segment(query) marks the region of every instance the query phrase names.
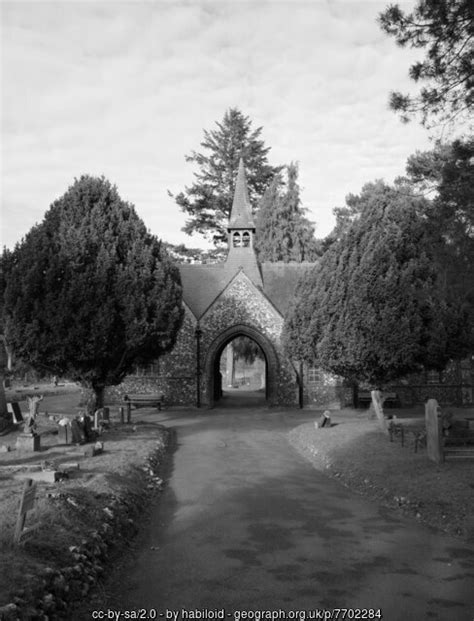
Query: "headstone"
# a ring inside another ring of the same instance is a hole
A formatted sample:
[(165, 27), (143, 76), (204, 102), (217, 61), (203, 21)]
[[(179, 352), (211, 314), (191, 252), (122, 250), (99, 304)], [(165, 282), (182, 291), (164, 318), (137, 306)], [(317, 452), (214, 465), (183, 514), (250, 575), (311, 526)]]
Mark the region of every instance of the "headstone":
[(54, 483), (66, 477), (66, 473), (59, 472), (55, 470), (42, 470), (37, 472), (19, 472), (14, 475), (14, 478), (19, 479), (29, 478), (33, 480), (48, 483)]
[(58, 425), (58, 433), (57, 440), (59, 444), (65, 444), (67, 445), (72, 443), (72, 430), (69, 424), (65, 424), (67, 425)]
[(436, 400), (434, 399), (429, 399), (425, 406), (426, 441), (428, 458), (437, 463), (443, 463), (444, 461), (443, 439), (442, 428), (442, 420), (440, 408)]
[(86, 442), (93, 441), (91, 440), (95, 439), (95, 435), (92, 428), (92, 421), (90, 416), (86, 413), (83, 417), (82, 422), (84, 438)]
[(388, 434), (389, 432), (387, 422), (384, 414), (381, 395), (380, 391), (376, 390), (371, 391), (372, 403), (373, 408), (380, 426), (383, 431)]
[(80, 424), (78, 420), (74, 418), (71, 422), (71, 442), (74, 444), (82, 444), (84, 441), (84, 434)]
[(12, 417), (13, 423), (18, 424), (23, 423), (24, 421), (20, 406), (18, 402), (11, 402), (7, 403), (7, 408), (10, 413), (11, 413)]
[(97, 442), (93, 445), (91, 445), (86, 448), (84, 452), (84, 456), (89, 457), (93, 457), (102, 453), (103, 451), (104, 444), (101, 442)]
[(16, 444), (16, 449), (35, 452), (40, 452), (41, 448), (40, 436), (35, 434), (27, 433), (22, 433), (17, 437)]
[(26, 514), (33, 508), (36, 492), (36, 486), (31, 478), (27, 478), (24, 483), (23, 492), (21, 497), (14, 535), (14, 541), (17, 545), (20, 541), (21, 537), (26, 521)]
[(317, 420), (315, 424), (316, 428), (325, 428), (323, 427), (329, 428), (331, 425), (330, 411), (325, 411), (321, 416), (318, 421)]

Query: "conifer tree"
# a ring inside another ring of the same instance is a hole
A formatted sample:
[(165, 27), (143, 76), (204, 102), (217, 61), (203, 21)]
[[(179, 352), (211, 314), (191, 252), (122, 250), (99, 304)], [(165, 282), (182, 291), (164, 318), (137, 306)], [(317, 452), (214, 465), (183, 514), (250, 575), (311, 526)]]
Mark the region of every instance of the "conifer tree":
[(449, 359), (463, 357), (472, 345), (472, 331), (464, 306), (449, 299), (436, 262), (432, 236), (428, 234), (422, 214), (426, 208), (422, 199), (412, 196), (408, 185), (404, 193), (381, 182), (365, 185), (359, 198), (360, 217), (355, 218), (341, 238), (332, 244), (314, 268), (298, 285), (294, 303), (285, 321), (283, 340), (288, 354), (296, 360), (304, 360), (352, 381), (369, 383), (375, 387), (422, 368), (442, 369)]
[(426, 126), (438, 120), (444, 121), (468, 117), (474, 101), (474, 79), (473, 75), (474, 55), (473, 37), (474, 31), (474, 13), (471, 0), (418, 0), (411, 12), (404, 12), (398, 4), (389, 5), (386, 10), (379, 15), (379, 24), (387, 34), (394, 37), (398, 45), (426, 50), (425, 58), (414, 63), (410, 68), (409, 75), (414, 82), (425, 84), (416, 95), (406, 95), (399, 92), (392, 92), (390, 98), (390, 107), (401, 114), (401, 119), (406, 122), (416, 115), (420, 115), (422, 124)]
[(190, 235), (198, 232), (213, 241), (216, 246), (226, 242), (227, 238), (226, 228), (231, 209), (240, 157), (244, 159), (247, 183), (251, 204), (255, 206), (274, 176), (281, 168), (269, 166), (268, 155), (270, 148), (266, 146), (261, 138), (262, 126), (253, 130), (251, 120), (236, 108), (230, 108), (225, 114), (221, 123), (217, 122), (214, 130), (204, 130), (204, 139), (201, 143), (202, 152), (194, 151), (186, 158), (186, 162), (195, 163), (198, 167), (193, 184), (174, 197), (178, 205), (189, 217), (183, 230)]
[(314, 261), (318, 256), (318, 246), (314, 234), (314, 226), (305, 216), (305, 210), (302, 206), (298, 181), (298, 167), (296, 163), (292, 163), (286, 167), (287, 178), (285, 182), (281, 174), (276, 176), (262, 198), (256, 220), (256, 249), (260, 260), (274, 262), (281, 261), (285, 262), (294, 261)]
[(173, 346), (182, 318), (180, 278), (178, 271), (169, 260), (159, 241), (149, 233), (132, 206), (121, 199), (116, 188), (103, 178), (83, 176), (72, 185), (64, 195), (53, 203), (40, 224), (35, 226), (17, 246), (5, 262), (4, 316), (6, 335), (16, 356), (38, 369), (70, 378), (92, 389), (96, 397), (96, 406), (102, 406), (104, 387), (119, 383), (135, 364), (149, 362)]

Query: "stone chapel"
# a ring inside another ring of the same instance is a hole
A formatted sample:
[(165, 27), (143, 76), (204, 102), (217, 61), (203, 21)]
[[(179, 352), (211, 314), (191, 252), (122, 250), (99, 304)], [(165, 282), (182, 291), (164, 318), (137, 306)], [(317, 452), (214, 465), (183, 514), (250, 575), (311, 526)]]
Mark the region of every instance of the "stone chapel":
[[(183, 291), (184, 321), (173, 350), (146, 369), (138, 369), (108, 396), (114, 400), (125, 393), (161, 393), (166, 404), (213, 407), (223, 395), (222, 368), (221, 359), (226, 348), (236, 337), (243, 336), (253, 340), (260, 348), (264, 361), (263, 382), (266, 405), (304, 406), (310, 404), (318, 406), (340, 405), (349, 406), (353, 401), (353, 387), (318, 369), (297, 365), (286, 357), (281, 345), (281, 339), (284, 317), (300, 276), (315, 264), (308, 263), (259, 262), (254, 245), (255, 227), (248, 193), (244, 165), (240, 160), (231, 212), (228, 224), (228, 250), (225, 262), (213, 264), (179, 264)], [(400, 380), (388, 389), (395, 392), (401, 407), (423, 402), (429, 395), (443, 404), (468, 405), (474, 403), (474, 357), (450, 364), (442, 373), (426, 372)]]
[(126, 382), (129, 390), (162, 391), (166, 403), (213, 407), (222, 395), (220, 364), (222, 354), (227, 345), (238, 336), (248, 337), (260, 347), (264, 360), (264, 372), (265, 400), (268, 405), (297, 405), (303, 399), (303, 387), (300, 381), (300, 372), (284, 354), (281, 345), (281, 335), (285, 312), (292, 297), (300, 274), (313, 264), (307, 263), (279, 263), (259, 262), (254, 247), (255, 227), (248, 193), (244, 165), (240, 160), (228, 229), (228, 252), (225, 262), (213, 264), (183, 264), (179, 266), (183, 288), (184, 320), (173, 351), (159, 359), (156, 369), (140, 377), (131, 378)]

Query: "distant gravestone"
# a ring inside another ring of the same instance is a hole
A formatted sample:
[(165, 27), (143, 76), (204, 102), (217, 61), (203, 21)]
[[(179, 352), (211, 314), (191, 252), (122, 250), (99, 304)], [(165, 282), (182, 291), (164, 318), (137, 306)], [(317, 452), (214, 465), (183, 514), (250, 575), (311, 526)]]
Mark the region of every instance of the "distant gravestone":
[(57, 438), (58, 444), (72, 444), (72, 432), (70, 424), (60, 424), (58, 427), (58, 434)]
[(88, 442), (95, 438), (95, 432), (93, 431), (92, 424), (92, 420), (90, 416), (86, 413), (83, 418), (82, 424), (83, 426), (83, 430), (85, 441)]
[(436, 399), (429, 399), (425, 406), (426, 441), (428, 458), (437, 463), (444, 463), (444, 458), (441, 411)]
[(381, 428), (385, 433), (389, 433), (387, 422), (384, 413), (383, 408), (383, 404), (381, 394), (379, 390), (375, 390), (371, 392), (372, 401), (372, 405), (378, 421)]
[(330, 411), (325, 411), (320, 417), (318, 421), (317, 420), (315, 424), (316, 428), (329, 428), (331, 425)]
[(17, 402), (8, 402), (7, 405), (8, 412), (10, 412), (12, 416), (13, 423), (18, 424), (23, 423), (24, 421), (20, 406)]
[(84, 434), (80, 424), (78, 420), (74, 419), (71, 422), (71, 442), (74, 444), (82, 444), (84, 441)]

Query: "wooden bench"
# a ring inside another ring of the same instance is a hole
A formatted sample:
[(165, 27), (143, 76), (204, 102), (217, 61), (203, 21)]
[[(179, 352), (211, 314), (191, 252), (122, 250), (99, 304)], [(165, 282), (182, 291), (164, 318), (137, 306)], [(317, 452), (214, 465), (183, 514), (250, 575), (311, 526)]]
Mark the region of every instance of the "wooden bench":
[[(384, 406), (391, 407), (396, 407), (400, 405), (400, 402), (397, 393), (393, 392), (385, 392), (381, 391), (382, 398), (382, 402)], [(360, 391), (359, 390), (357, 400), (359, 408), (362, 404), (363, 405), (369, 406), (372, 399), (370, 391)]]
[(124, 396), (125, 405), (131, 405), (136, 408), (145, 407), (156, 407), (160, 412), (164, 404), (164, 396), (161, 392), (160, 394), (128, 394)]

